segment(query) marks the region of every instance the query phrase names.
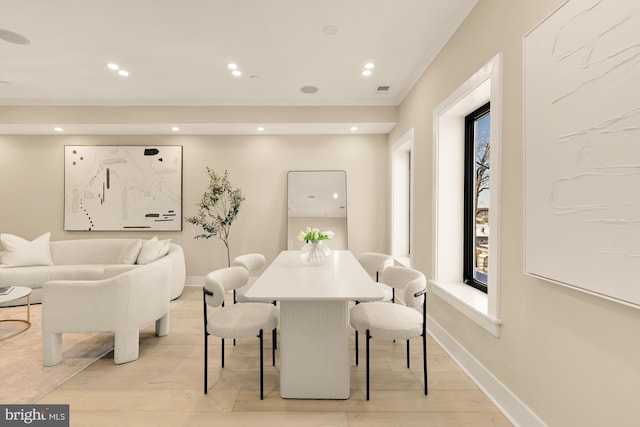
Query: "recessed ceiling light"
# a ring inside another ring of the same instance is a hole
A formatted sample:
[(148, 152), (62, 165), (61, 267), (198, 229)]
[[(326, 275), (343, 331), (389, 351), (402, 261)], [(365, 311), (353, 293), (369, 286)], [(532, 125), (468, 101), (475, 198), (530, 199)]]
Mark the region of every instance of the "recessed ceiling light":
[(129, 76), (129, 72), (125, 70), (121, 69), (119, 71), (118, 69), (118, 74), (123, 77), (127, 77)]
[(227, 66), (228, 69), (232, 70), (236, 70), (238, 67), (238, 65), (234, 63), (228, 63)]
[(356, 126), (352, 126), (350, 129), (351, 131), (355, 131), (354, 132), (359, 130), (360, 129)]
[(174, 132), (176, 132), (180, 131), (180, 128), (175, 126), (170, 129)]
[(242, 72), (239, 70), (233, 70), (232, 73), (232, 75), (238, 77), (242, 75)]
[(311, 94), (318, 92), (318, 88), (314, 86), (304, 86), (300, 88), (300, 90), (302, 93)]
[(257, 126), (257, 131), (261, 131), (260, 132), (265, 130), (265, 128), (261, 126), (259, 126), (258, 128)]
[(62, 132), (63, 130), (64, 129), (60, 127), (56, 127), (55, 126), (54, 131), (58, 132)]
[(369, 70), (373, 69), (375, 66), (375, 64), (373, 63), (366, 63), (364, 67)]
[(366, 69), (362, 71), (362, 75), (366, 77), (370, 76), (372, 73), (372, 71), (368, 69)]
[(339, 198), (338, 197), (338, 193), (333, 193), (332, 197), (335, 199)]
[(114, 63), (108, 63), (107, 66), (109, 69), (114, 70), (119, 70), (119, 65)]

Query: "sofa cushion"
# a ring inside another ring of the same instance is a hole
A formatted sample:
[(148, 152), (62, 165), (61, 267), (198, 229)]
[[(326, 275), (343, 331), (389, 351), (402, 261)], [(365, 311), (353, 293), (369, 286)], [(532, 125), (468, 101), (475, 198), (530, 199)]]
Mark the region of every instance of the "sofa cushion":
[(169, 251), (170, 239), (162, 240), (158, 240), (157, 236), (154, 237), (144, 242), (141, 249), (137, 259), (136, 263), (141, 265), (150, 263), (166, 255)]
[(5, 249), (2, 257), (0, 267), (44, 266), (54, 265), (51, 258), (49, 243), (50, 239), (50, 233), (48, 232), (31, 241), (29, 241), (15, 235), (4, 233), (0, 235), (0, 240)]
[(81, 239), (67, 240), (51, 241), (50, 245), (51, 255), (53, 261), (55, 265), (103, 264), (118, 264), (120, 255), (124, 247), (131, 242), (132, 238), (95, 238), (90, 237)]
[(41, 288), (45, 282), (53, 280), (98, 280), (103, 278), (103, 272), (108, 265), (98, 264), (83, 264), (80, 265), (33, 266), (11, 269), (0, 269), (0, 284), (4, 285), (25, 286), (31, 287), (32, 289)]
[(141, 239), (134, 239), (123, 248), (119, 258), (119, 264), (135, 264), (140, 252), (142, 245)]

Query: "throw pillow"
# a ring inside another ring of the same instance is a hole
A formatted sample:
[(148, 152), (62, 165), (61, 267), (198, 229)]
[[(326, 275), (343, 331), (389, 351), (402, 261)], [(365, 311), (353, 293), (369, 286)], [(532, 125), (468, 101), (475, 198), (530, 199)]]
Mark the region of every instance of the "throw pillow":
[(169, 250), (170, 239), (164, 240), (158, 240), (157, 236), (152, 237), (154, 238), (148, 240), (143, 243), (139, 254), (136, 263), (139, 264), (147, 264), (156, 260), (167, 254)]
[(119, 264), (135, 264), (140, 252), (142, 245), (142, 239), (135, 239), (127, 244), (122, 250), (119, 257)]
[(31, 241), (29, 241), (15, 235), (4, 233), (0, 235), (0, 240), (6, 251), (3, 253), (0, 266), (3, 267), (15, 267), (45, 265), (54, 265), (51, 258), (49, 242), (50, 242), (50, 233), (48, 232)]

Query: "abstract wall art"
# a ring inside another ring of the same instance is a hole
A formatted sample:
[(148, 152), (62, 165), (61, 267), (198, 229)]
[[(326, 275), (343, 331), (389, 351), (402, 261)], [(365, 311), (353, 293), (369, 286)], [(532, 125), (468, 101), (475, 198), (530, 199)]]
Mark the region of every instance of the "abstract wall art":
[(640, 262), (640, 2), (624, 0), (569, 0), (524, 37), (524, 218), (525, 222), (524, 267), (526, 273), (628, 305), (640, 308), (640, 284), (637, 280)]
[(182, 231), (182, 146), (78, 146), (65, 146), (65, 172), (64, 180), (65, 196), (64, 231), (123, 231), (127, 230)]

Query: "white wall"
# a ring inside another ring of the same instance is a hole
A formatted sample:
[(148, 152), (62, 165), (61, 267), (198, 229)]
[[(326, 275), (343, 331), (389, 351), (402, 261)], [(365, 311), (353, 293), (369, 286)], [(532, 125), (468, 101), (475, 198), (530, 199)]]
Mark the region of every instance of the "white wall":
[(410, 215), (411, 199), (411, 151), (408, 149), (400, 149), (391, 153), (392, 159), (392, 183), (393, 189), (391, 210), (392, 214), (392, 247), (391, 254), (396, 257), (408, 258), (410, 254), (410, 225), (411, 219)]
[[(232, 227), (230, 241), (232, 256), (248, 252), (263, 252), (270, 262), (282, 250), (286, 249), (286, 179), (288, 170), (345, 170), (347, 174), (349, 226), (349, 247), (356, 253), (367, 251), (386, 251), (388, 247), (387, 212), (388, 199), (380, 188), (386, 189), (387, 148), (385, 135), (220, 136), (10, 136), (0, 136), (0, 232), (16, 234), (30, 239), (50, 230), (54, 240), (79, 238), (129, 236), (151, 237), (155, 233), (135, 232), (63, 232), (64, 145), (102, 144), (106, 145), (149, 144), (183, 145), (183, 214), (187, 217), (196, 213), (196, 205), (207, 184), (206, 166), (222, 173), (227, 168), (233, 185), (242, 189), (246, 199), (241, 207), (238, 220)], [(213, 269), (226, 266), (226, 254), (223, 243), (217, 239), (197, 240), (192, 239), (201, 230), (185, 222), (183, 232), (157, 233), (160, 238), (170, 238), (184, 247), (187, 265), (187, 276), (200, 277)]]
[(457, 342), (549, 426), (565, 427), (640, 426), (640, 412), (637, 407), (640, 379), (640, 311), (635, 309), (523, 275), (523, 200), (522, 196), (523, 180), (523, 104), (522, 43), (524, 34), (559, 6), (562, 0), (481, 0), (402, 104), (399, 111), (399, 123), (390, 136), (389, 143), (395, 141), (414, 127), (415, 197), (415, 232), (413, 258), (415, 267), (431, 276), (433, 130), (432, 125), (433, 109), (498, 52), (503, 52), (502, 207), (501, 270), (501, 315), (503, 322), (500, 338), (496, 338), (446, 303), (432, 295), (428, 304), (429, 315)]

